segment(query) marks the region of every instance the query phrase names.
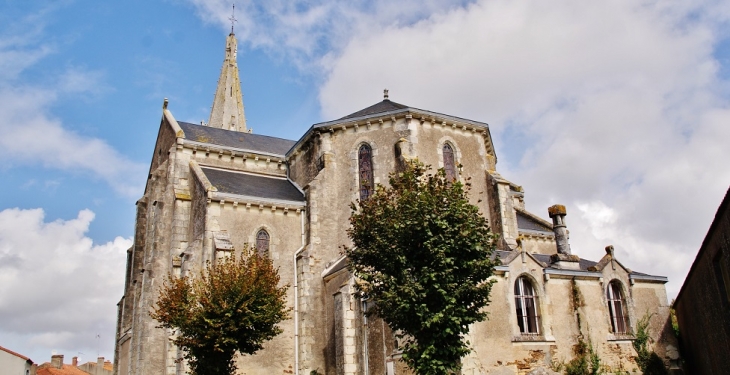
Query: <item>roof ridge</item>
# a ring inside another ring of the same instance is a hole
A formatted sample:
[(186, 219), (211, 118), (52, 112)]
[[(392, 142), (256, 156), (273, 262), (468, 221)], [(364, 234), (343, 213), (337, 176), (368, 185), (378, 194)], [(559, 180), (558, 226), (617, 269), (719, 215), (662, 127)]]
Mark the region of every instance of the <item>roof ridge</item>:
[(0, 350), (4, 351), (8, 353), (16, 356), (25, 360), (30, 361), (30, 358), (20, 354), (16, 352), (1, 346), (0, 345)]

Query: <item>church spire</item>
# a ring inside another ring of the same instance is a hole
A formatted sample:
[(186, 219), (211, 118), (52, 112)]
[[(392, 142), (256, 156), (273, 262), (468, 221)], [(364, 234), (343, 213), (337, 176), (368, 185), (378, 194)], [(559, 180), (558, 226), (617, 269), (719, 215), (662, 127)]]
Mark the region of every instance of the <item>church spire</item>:
[(236, 58), (237, 56), (237, 43), (234, 32), (232, 32), (227, 36), (225, 57), (214, 98), (208, 126), (213, 127), (243, 132), (247, 130), (239, 76)]

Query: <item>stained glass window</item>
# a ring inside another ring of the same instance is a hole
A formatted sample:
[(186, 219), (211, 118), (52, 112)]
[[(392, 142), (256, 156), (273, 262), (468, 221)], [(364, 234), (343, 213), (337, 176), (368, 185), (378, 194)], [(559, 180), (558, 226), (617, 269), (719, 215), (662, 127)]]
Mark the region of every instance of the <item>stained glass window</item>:
[(360, 200), (366, 200), (372, 194), (374, 189), (372, 155), (372, 150), (370, 146), (364, 143), (359, 150), (358, 156), (359, 178)]
[(451, 145), (446, 142), (443, 147), (443, 163), (446, 176), (449, 181), (453, 181), (456, 180), (456, 169), (453, 149)]
[(269, 247), (270, 239), (269, 234), (263, 229), (258, 231), (256, 238), (256, 250), (260, 256), (265, 257), (269, 255)]

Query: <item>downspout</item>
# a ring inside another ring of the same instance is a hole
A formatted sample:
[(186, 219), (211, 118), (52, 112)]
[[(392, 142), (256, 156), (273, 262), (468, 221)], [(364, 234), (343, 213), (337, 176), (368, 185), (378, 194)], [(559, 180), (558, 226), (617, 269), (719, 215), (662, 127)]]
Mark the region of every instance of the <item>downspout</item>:
[(299, 318), (298, 295), (298, 286), (297, 263), (297, 259), (305, 247), (304, 215), (306, 211), (302, 210), (301, 213), (301, 242), (302, 244), (300, 248), (293, 253), (293, 271), (294, 307), (294, 335), (295, 357), (295, 371), (294, 375), (299, 375)]

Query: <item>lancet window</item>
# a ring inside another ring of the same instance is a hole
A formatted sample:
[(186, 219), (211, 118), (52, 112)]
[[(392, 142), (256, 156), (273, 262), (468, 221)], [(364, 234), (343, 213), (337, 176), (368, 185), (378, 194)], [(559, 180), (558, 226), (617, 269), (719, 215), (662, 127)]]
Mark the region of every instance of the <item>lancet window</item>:
[(367, 200), (374, 190), (372, 154), (372, 149), (368, 144), (364, 144), (359, 148), (358, 157), (359, 183), (360, 195), (360, 200)]
[(453, 149), (451, 145), (447, 143), (445, 143), (442, 150), (443, 158), (443, 164), (445, 172), (446, 178), (450, 181), (456, 180), (456, 169), (455, 162), (454, 153)]
[(532, 283), (527, 277), (523, 276), (516, 280), (514, 289), (517, 320), (521, 335), (540, 335), (539, 325), (538, 302)]
[(626, 302), (620, 282), (616, 280), (614, 280), (609, 283), (607, 290), (607, 297), (608, 305), (611, 321), (611, 328), (613, 333), (618, 334), (629, 334), (629, 326)]
[(259, 255), (263, 257), (267, 257), (269, 255), (270, 237), (267, 231), (262, 229), (257, 232), (256, 239), (256, 249)]

